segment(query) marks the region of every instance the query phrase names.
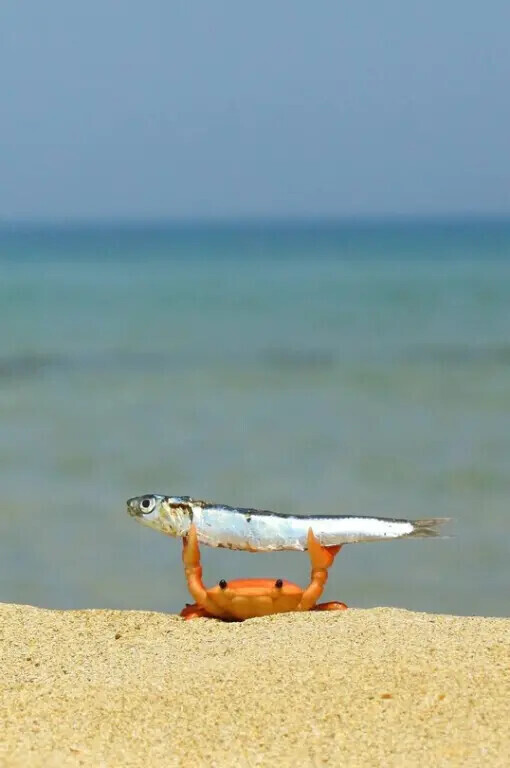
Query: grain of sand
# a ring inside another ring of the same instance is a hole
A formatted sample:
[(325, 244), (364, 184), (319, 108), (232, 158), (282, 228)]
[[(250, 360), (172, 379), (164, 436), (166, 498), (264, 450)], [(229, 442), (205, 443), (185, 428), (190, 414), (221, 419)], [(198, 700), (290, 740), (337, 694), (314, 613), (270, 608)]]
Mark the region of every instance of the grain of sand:
[(336, 614), (290, 614), (230, 624), (204, 619), (186, 622), (175, 616), (153, 613), (104, 611), (52, 611), (23, 606), (0, 605), (0, 645), (2, 660), (0, 707), (0, 765), (29, 767), (106, 766), (326, 766), (510, 766), (510, 619), (465, 618), (414, 613), (393, 609), (352, 610)]

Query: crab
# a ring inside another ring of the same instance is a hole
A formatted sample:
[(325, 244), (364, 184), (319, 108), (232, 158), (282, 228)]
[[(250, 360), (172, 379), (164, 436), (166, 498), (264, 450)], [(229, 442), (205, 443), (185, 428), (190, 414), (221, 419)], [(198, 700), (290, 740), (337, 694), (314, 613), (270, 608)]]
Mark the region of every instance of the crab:
[(189, 592), (196, 602), (185, 607), (180, 614), (186, 620), (197, 618), (215, 618), (227, 621), (240, 621), (250, 618), (295, 611), (309, 611), (344, 610), (348, 607), (344, 603), (335, 601), (317, 604), (328, 577), (328, 571), (342, 546), (323, 547), (310, 528), (308, 532), (307, 543), (311, 566), (311, 577), (309, 585), (304, 589), (289, 581), (282, 579), (237, 579), (228, 582), (222, 579), (217, 585), (207, 589), (202, 582), (202, 571), (198, 541), (195, 525), (191, 524), (188, 535), (183, 540), (183, 550), (182, 557)]

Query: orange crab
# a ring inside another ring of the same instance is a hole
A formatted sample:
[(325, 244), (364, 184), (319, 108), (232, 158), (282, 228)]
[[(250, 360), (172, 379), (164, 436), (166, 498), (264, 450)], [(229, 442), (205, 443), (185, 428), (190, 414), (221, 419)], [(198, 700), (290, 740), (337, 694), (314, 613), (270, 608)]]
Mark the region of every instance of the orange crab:
[(348, 607), (339, 601), (316, 604), (322, 593), (328, 577), (328, 570), (342, 546), (323, 547), (309, 528), (307, 543), (312, 569), (310, 583), (304, 590), (294, 583), (281, 579), (240, 579), (229, 581), (221, 580), (218, 585), (208, 589), (203, 585), (199, 546), (195, 525), (192, 523), (187, 537), (183, 541), (183, 560), (186, 578), (189, 590), (196, 603), (186, 606), (180, 614), (184, 619), (201, 618), (215, 618), (231, 621), (240, 621), (250, 618), (285, 612), (319, 610), (344, 610)]

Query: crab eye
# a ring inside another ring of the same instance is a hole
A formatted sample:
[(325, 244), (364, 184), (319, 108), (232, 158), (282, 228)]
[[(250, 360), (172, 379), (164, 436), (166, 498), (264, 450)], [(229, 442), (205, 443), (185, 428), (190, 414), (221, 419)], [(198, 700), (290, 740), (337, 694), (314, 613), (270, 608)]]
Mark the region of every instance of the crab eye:
[(154, 509), (156, 502), (155, 498), (153, 496), (149, 496), (143, 498), (140, 503), (140, 507), (143, 514), (149, 514)]

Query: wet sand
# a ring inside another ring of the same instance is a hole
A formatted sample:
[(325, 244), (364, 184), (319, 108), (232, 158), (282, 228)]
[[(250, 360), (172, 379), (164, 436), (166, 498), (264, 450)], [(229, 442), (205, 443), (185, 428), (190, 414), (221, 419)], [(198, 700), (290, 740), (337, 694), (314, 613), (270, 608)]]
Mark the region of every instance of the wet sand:
[(174, 615), (96, 610), (58, 612), (23, 606), (0, 605), (0, 645), (2, 660), (0, 707), (0, 765), (5, 766), (151, 766), (323, 766), (509, 766), (510, 757), (510, 619), (471, 618), (431, 615), (386, 608), (327, 614), (290, 614), (227, 625), (210, 619), (185, 622)]

